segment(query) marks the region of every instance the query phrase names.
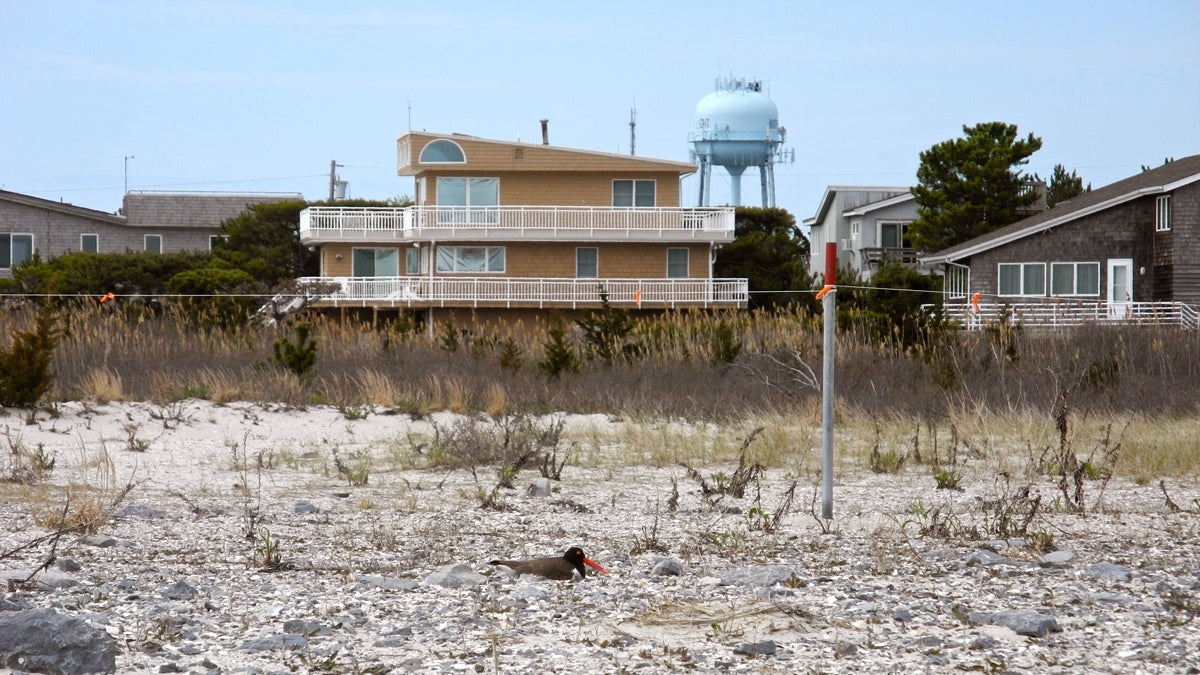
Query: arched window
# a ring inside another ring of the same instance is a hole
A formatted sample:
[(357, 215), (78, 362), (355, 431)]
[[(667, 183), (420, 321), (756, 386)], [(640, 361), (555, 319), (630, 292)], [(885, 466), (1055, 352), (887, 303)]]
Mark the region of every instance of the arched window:
[(426, 144), (422, 150), (419, 159), (419, 163), (465, 163), (465, 155), (460, 147), (452, 141), (444, 139), (438, 139)]

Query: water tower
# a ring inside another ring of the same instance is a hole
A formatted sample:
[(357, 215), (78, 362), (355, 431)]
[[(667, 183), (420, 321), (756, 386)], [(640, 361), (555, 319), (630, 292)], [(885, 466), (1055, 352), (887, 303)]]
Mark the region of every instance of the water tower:
[(731, 201), (733, 206), (741, 206), (741, 176), (748, 167), (759, 166), (762, 186), (762, 206), (775, 206), (773, 165), (777, 162), (792, 161), (794, 154), (781, 148), (786, 136), (786, 129), (779, 125), (777, 106), (763, 91), (760, 81), (729, 78), (717, 80), (715, 92), (702, 98), (695, 108), (696, 130), (689, 135), (692, 159), (699, 164), (699, 206), (709, 206), (712, 165), (723, 166), (731, 177)]

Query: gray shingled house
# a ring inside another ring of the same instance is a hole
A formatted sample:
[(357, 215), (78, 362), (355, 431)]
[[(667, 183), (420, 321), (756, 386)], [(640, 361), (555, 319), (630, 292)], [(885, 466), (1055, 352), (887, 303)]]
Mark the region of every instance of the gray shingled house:
[(923, 265), (944, 272), (947, 312), (969, 325), (979, 325), (1005, 311), (1028, 325), (1076, 325), (1086, 322), (1125, 322), (1197, 325), (1196, 308), (1200, 307), (1200, 155), (1182, 158), (1083, 194), (1067, 202), (987, 234), (920, 258)]
[(130, 192), (124, 195), (122, 213), (113, 214), (0, 189), (0, 277), (11, 277), (13, 268), (37, 253), (44, 259), (74, 251), (117, 253), (133, 251), (173, 252), (210, 250), (213, 240), (221, 235), (221, 222), (242, 213), (249, 204), (304, 199), (300, 193), (214, 193)]

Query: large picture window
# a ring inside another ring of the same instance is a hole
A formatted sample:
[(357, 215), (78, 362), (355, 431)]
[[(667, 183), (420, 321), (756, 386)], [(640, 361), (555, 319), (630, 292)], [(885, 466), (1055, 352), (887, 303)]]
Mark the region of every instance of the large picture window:
[(163, 250), (163, 244), (162, 235), (144, 235), (144, 250), (148, 252), (158, 253), (161, 254)]
[(1100, 267), (1098, 262), (1094, 263), (1051, 263), (1051, 295), (1058, 296), (1099, 296), (1099, 289)]
[(32, 234), (6, 234), (0, 234), (0, 268), (13, 268), (17, 267), (32, 257), (34, 249), (33, 243), (34, 239)]
[(576, 278), (598, 278), (598, 249), (593, 247), (580, 247), (576, 249)]
[(689, 250), (686, 248), (667, 248), (667, 278), (687, 278), (689, 275)]
[(613, 180), (613, 207), (630, 207), (645, 208), (654, 207), (656, 203), (656, 185), (654, 180)]
[(499, 186), (499, 178), (473, 178), (439, 177), (437, 181), (438, 224), (494, 224), (498, 222)]
[(503, 273), (505, 269), (505, 247), (497, 247), (441, 246), (437, 250), (437, 271), (441, 273)]
[(99, 251), (98, 234), (81, 234), (80, 245), (80, 251), (87, 252), (95, 253)]
[(998, 293), (1002, 296), (1044, 296), (1046, 292), (1046, 265), (1042, 263), (1003, 263), (998, 265)]
[(390, 277), (399, 275), (399, 251), (395, 248), (354, 248), (352, 256), (352, 267), (351, 276), (356, 277)]

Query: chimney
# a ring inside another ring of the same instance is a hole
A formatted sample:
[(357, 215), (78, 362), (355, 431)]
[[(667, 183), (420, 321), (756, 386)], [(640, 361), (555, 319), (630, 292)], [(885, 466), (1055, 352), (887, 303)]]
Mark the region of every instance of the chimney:
[(542, 136), (542, 145), (549, 145), (548, 136), (548, 124), (549, 120), (545, 118), (540, 120)]

